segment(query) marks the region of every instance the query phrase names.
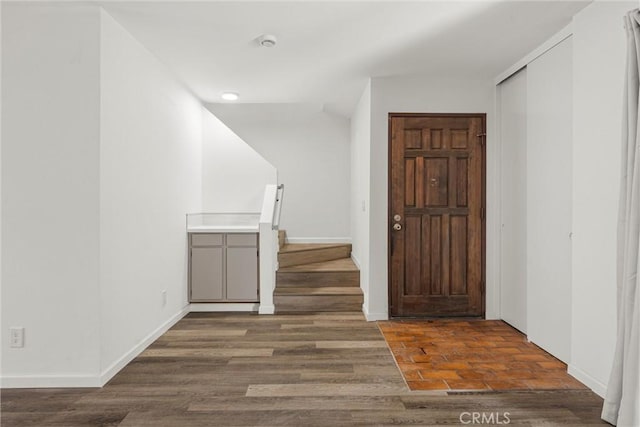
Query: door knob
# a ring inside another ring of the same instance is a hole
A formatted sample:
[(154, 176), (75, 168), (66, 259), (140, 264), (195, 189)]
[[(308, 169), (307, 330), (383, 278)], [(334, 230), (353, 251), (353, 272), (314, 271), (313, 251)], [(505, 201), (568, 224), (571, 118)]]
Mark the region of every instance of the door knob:
[(402, 225), (398, 223), (396, 223), (393, 225), (393, 229), (396, 231), (400, 231), (402, 229)]

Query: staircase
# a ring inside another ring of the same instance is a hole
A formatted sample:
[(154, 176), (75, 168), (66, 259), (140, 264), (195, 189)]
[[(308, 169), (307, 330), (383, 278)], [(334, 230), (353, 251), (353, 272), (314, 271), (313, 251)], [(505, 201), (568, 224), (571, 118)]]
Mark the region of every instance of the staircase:
[(276, 274), (276, 287), (274, 293), (274, 301), (277, 313), (294, 313), (337, 311), (362, 311), (363, 296), (360, 286), (360, 272), (351, 259), (351, 244), (286, 244), (286, 232), (280, 230), (279, 235), (280, 251), (278, 255), (279, 268)]

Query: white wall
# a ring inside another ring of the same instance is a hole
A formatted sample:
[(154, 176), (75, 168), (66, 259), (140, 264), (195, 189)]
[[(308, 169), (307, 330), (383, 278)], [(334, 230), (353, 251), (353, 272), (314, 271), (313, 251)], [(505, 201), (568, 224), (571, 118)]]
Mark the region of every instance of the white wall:
[(451, 79), (445, 76), (427, 76), (404, 78), (372, 78), (371, 99), (371, 142), (370, 183), (371, 189), (370, 212), (369, 272), (368, 319), (382, 319), (388, 316), (387, 234), (388, 198), (388, 113), (393, 112), (472, 113), (487, 113), (487, 297), (487, 317), (496, 317), (498, 308), (494, 302), (496, 293), (495, 264), (497, 242), (491, 237), (495, 235), (497, 209), (491, 204), (496, 196), (495, 160), (496, 155), (493, 139), (494, 86), (490, 80), (482, 81)]
[(266, 184), (277, 184), (277, 170), (208, 110), (203, 108), (202, 186), (203, 212), (261, 212)]
[[(160, 62), (104, 11), (102, 12), (101, 71), (100, 222), (100, 254), (101, 372), (107, 375), (142, 349), (137, 346), (164, 324), (176, 318), (187, 304), (187, 289), (185, 213), (200, 211), (202, 190), (201, 160), (202, 108), (198, 100), (179, 83)], [(163, 305), (162, 291), (167, 293), (167, 305)]]
[(351, 150), (350, 154), (351, 164), (351, 211), (352, 257), (361, 269), (360, 282), (365, 298), (363, 306), (366, 314), (369, 303), (369, 217), (370, 195), (370, 164), (371, 116), (371, 84), (369, 80), (351, 117)]
[(240, 137), (278, 170), (278, 181), (286, 186), (281, 219), (281, 229), (285, 229), (290, 241), (350, 241), (350, 235), (350, 129), (348, 120), (323, 112), (320, 107), (303, 105), (209, 104), (208, 108)]
[[(96, 5), (3, 3), (2, 26), (3, 93), (2, 102), (2, 246), (2, 325), (26, 328), (25, 348), (9, 349), (8, 334), (2, 337), (2, 383), (6, 387), (100, 386), (185, 313), (187, 305), (187, 262), (185, 213), (202, 211), (202, 174), (203, 106), (163, 65), (114, 20)], [(245, 145), (230, 150), (219, 141), (209, 141), (207, 186), (215, 186), (214, 179), (222, 179), (220, 158), (213, 159), (215, 150), (228, 161), (250, 163), (261, 200), (265, 181), (276, 182), (275, 170)], [(248, 198), (249, 183), (242, 187), (246, 203), (255, 205), (255, 194)], [(216, 121), (207, 111), (208, 125)]]
[[(2, 151), (2, 102), (0, 101), (0, 309), (2, 306), (2, 243), (2, 195)], [(0, 314), (0, 346), (4, 345), (4, 326), (2, 317)], [(2, 15), (3, 3), (0, 2), (0, 53), (2, 51)], [(0, 54), (0, 100), (2, 99), (2, 55)], [(0, 371), (2, 371), (2, 352), (0, 349)], [(2, 379), (0, 375), (0, 388), (2, 385)]]
[(527, 333), (528, 339), (566, 363), (570, 363), (571, 349), (571, 263), (572, 175), (572, 41), (569, 37), (527, 65), (527, 85), (526, 108), (527, 117), (526, 166), (526, 271)]
[(627, 11), (637, 7), (637, 2), (595, 2), (576, 15), (573, 24), (574, 71), (573, 90), (574, 117), (573, 130), (573, 230), (572, 263), (573, 277), (572, 300), (572, 357), (570, 372), (600, 394), (604, 394), (612, 363), (616, 331), (616, 249), (617, 211), (619, 194), (622, 106), (626, 51), (626, 38), (621, 19)]
[(527, 70), (523, 69), (500, 84), (497, 88), (499, 100), (500, 120), (499, 126), (501, 151), (500, 156), (501, 165), (500, 184), (501, 191), (500, 236), (500, 317), (511, 325), (524, 333), (527, 332), (527, 179)]
[(4, 386), (51, 385), (95, 385), (99, 366), (99, 312), (98, 307), (99, 241), (99, 124), (100, 58), (99, 9), (94, 6), (51, 4), (3, 3), (2, 24), (2, 199), (2, 327), (20, 326), (25, 328), (25, 348), (19, 349), (9, 348), (8, 334), (2, 334), (2, 373)]

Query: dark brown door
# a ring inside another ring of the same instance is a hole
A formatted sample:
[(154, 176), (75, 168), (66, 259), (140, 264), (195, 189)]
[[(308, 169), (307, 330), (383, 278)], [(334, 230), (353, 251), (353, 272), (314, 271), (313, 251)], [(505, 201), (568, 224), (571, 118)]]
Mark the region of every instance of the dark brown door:
[(389, 230), (390, 278), (390, 312), (392, 316), (484, 316), (484, 261), (485, 115), (435, 114), (390, 114), (390, 193)]

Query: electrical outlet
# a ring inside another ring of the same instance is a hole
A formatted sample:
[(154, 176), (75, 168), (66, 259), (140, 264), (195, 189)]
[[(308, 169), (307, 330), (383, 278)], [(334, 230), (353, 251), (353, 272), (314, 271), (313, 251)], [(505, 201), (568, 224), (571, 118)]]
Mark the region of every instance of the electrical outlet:
[(167, 304), (167, 294), (166, 290), (162, 290), (161, 294), (162, 296), (162, 307), (165, 307)]
[(10, 330), (10, 347), (15, 348), (23, 348), (24, 346), (24, 328), (22, 327), (11, 327)]

